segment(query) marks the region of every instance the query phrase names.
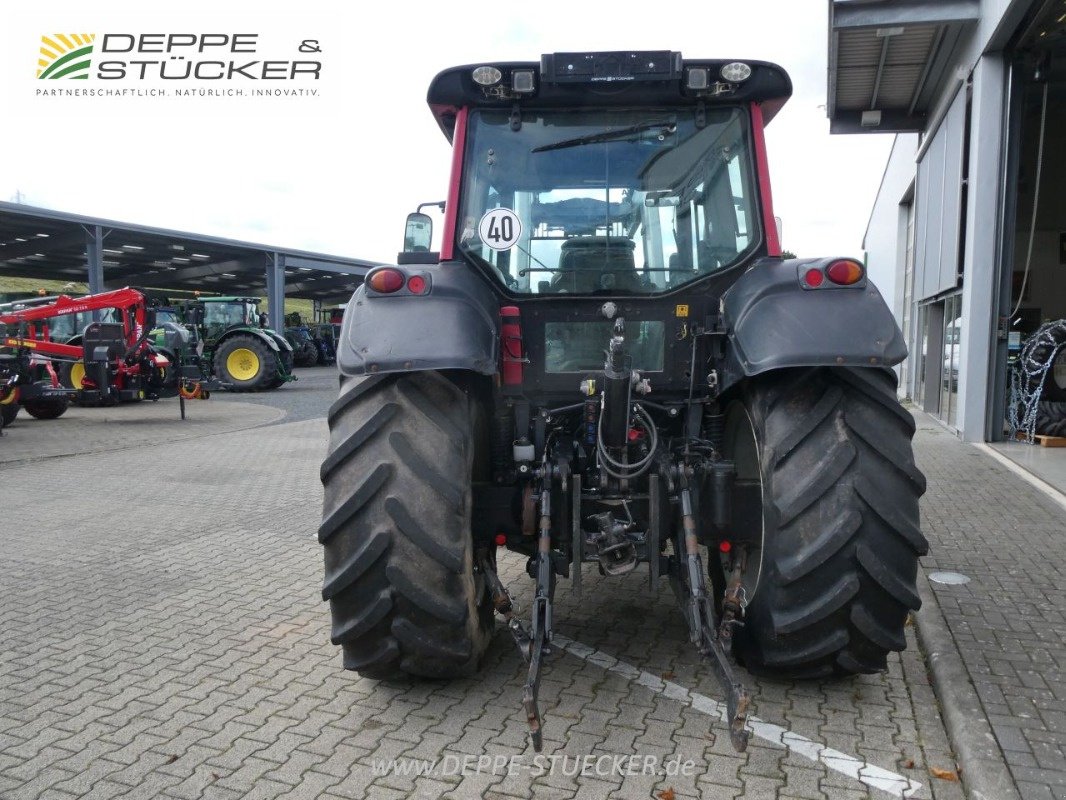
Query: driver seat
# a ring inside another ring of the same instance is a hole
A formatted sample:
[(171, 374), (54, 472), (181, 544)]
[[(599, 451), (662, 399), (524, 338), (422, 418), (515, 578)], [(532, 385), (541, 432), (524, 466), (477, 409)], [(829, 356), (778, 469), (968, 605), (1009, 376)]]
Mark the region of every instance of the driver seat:
[(581, 237), (566, 240), (561, 247), (559, 262), (559, 271), (554, 274), (550, 283), (550, 291), (557, 293), (587, 294), (603, 291), (641, 291), (643, 284), (636, 270), (634, 252), (636, 243), (629, 239), (614, 237)]

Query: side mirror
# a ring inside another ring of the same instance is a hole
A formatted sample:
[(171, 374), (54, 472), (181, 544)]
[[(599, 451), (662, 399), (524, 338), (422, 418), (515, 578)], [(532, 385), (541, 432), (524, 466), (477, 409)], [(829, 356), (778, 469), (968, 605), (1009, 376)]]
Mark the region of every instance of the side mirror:
[(194, 326), (198, 326), (202, 324), (204, 320), (204, 310), (202, 306), (191, 306), (186, 309), (184, 316), (186, 323)]
[(259, 313), (258, 318), (258, 323), (260, 328), (265, 328), (269, 327), (269, 319), (267, 313)]
[(403, 252), (428, 252), (431, 247), (433, 223), (431, 218), (425, 214), (416, 212), (408, 215), (406, 223), (403, 248)]

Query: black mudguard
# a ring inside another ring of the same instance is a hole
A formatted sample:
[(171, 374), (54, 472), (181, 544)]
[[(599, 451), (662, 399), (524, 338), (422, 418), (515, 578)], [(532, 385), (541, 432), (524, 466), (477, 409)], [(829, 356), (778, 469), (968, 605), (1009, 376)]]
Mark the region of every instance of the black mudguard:
[(472, 269), (462, 264), (450, 263), (398, 267), (402, 272), (427, 276), (431, 289), (424, 295), (401, 294), (385, 295), (368, 292), (365, 285), (356, 290), (345, 311), (337, 354), (337, 364), (344, 375), (451, 369), (466, 369), (490, 376), (497, 372), (499, 301)]
[(823, 268), (836, 258), (783, 260), (768, 258), (757, 261), (722, 297), (722, 309), (728, 340), (725, 373), (722, 377), (722, 389), (745, 378), (779, 368), (813, 366), (895, 366), (907, 356), (905, 341), (893, 315), (876, 287), (866, 278), (851, 286), (835, 286), (827, 280), (817, 289), (808, 289), (803, 282), (803, 276), (810, 268)]
[(293, 350), (292, 346), (284, 336), (270, 329), (260, 329), (262, 334), (264, 334), (272, 340), (274, 344), (274, 349), (278, 351), (287, 351), (292, 352)]

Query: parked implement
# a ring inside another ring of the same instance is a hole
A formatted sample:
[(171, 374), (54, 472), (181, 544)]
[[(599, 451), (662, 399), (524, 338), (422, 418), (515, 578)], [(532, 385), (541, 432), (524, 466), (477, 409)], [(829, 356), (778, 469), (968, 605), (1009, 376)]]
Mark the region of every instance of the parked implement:
[[(915, 587), (917, 559), (928, 548), (917, 517), (925, 482), (912, 457), (913, 418), (897, 403), (892, 367), (907, 355), (896, 321), (859, 262), (847, 258), (781, 259), (762, 130), (792, 92), (786, 72), (770, 63), (691, 60), (667, 51), (547, 54), (540, 62), (461, 66), (436, 76), (428, 103), (455, 152), (440, 253), (429, 251), (429, 218), (413, 214), (397, 265), (372, 269), (346, 309), (338, 352), (343, 388), (329, 414), (330, 450), (323, 464), (325, 573), (323, 594), (332, 607), (332, 640), (343, 648), (345, 666), (374, 677), (467, 675), (475, 671), (493, 632), (493, 612), (502, 614), (529, 668), (522, 700), (535, 748), (541, 747), (540, 676), (553, 632), (553, 596), (561, 578), (580, 593), (585, 562), (614, 577), (646, 564), (652, 581), (669, 578), (692, 641), (724, 686), (732, 744), (745, 748), (748, 695), (734, 668), (734, 657), (752, 672), (797, 678), (875, 672), (904, 644), (905, 619), (920, 603)], [(535, 587), (531, 621), (522, 623), (495, 569), (500, 545), (525, 555)]]
[[(174, 368), (173, 357), (148, 342), (148, 332), (154, 322), (154, 313), (144, 295), (136, 289), (128, 288), (81, 297), (57, 296), (21, 301), (0, 307), (0, 322), (6, 330), (0, 344), (5, 350), (4, 368), (9, 377), (0, 405), (19, 405), (36, 418), (49, 419), (63, 415), (71, 401), (84, 405), (106, 405), (146, 399), (152, 400), (198, 390), (198, 381)], [(107, 321), (90, 321), (74, 339), (64, 335), (64, 342), (54, 341), (50, 328), (69, 318), (88, 320), (93, 314), (106, 315)], [(185, 331), (172, 325), (164, 337), (174, 350), (179, 350), (186, 340)]]

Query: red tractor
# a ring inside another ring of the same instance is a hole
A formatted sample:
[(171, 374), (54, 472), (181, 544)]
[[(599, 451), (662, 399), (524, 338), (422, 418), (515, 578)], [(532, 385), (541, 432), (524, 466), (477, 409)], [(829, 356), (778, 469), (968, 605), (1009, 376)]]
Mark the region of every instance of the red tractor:
[[(326, 492), (319, 538), (325, 549), (324, 597), (332, 604), (332, 640), (343, 648), (343, 666), (376, 678), (463, 676), (476, 672), (501, 613), (528, 667), (523, 703), (535, 748), (542, 746), (538, 683), (553, 634), (553, 595), (563, 580), (580, 593), (583, 565), (617, 577), (645, 564), (653, 581), (669, 578), (692, 642), (723, 684), (733, 744), (745, 747), (748, 698), (733, 661), (756, 673), (795, 678), (884, 671), (888, 653), (904, 649), (907, 614), (921, 603), (915, 585), (918, 557), (927, 551), (917, 504), (926, 484), (912, 457), (913, 418), (898, 402), (893, 367), (907, 355), (901, 331), (861, 262), (846, 257), (782, 259), (771, 199), (764, 129), (792, 92), (786, 71), (767, 62), (683, 58), (679, 52), (550, 53), (537, 62), (498, 62), (447, 69), (429, 86), (429, 109), (454, 150), (440, 252), (431, 251), (430, 217), (412, 214), (397, 265), (373, 268), (347, 306), (337, 350), (342, 389), (329, 413), (330, 449), (320, 471)], [(529, 623), (521, 623), (497, 573), (497, 550), (504, 547), (523, 555), (535, 586)]]
[[(135, 289), (126, 288), (78, 298), (66, 296), (38, 298), (0, 306), (0, 325), (4, 326), (0, 346), (9, 350), (0, 364), (7, 377), (0, 402), (6, 422), (13, 420), (20, 406), (33, 416), (43, 419), (61, 416), (73, 400), (82, 405), (110, 405), (123, 402), (172, 396), (181, 392), (190, 397), (203, 395), (172, 367), (173, 354), (149, 344), (147, 338), (155, 317), (145, 296)], [(48, 322), (64, 316), (104, 314), (112, 321), (92, 321), (83, 328), (78, 345), (53, 341)], [(187, 341), (187, 331), (173, 324), (168, 330), (168, 342), (175, 350)]]

